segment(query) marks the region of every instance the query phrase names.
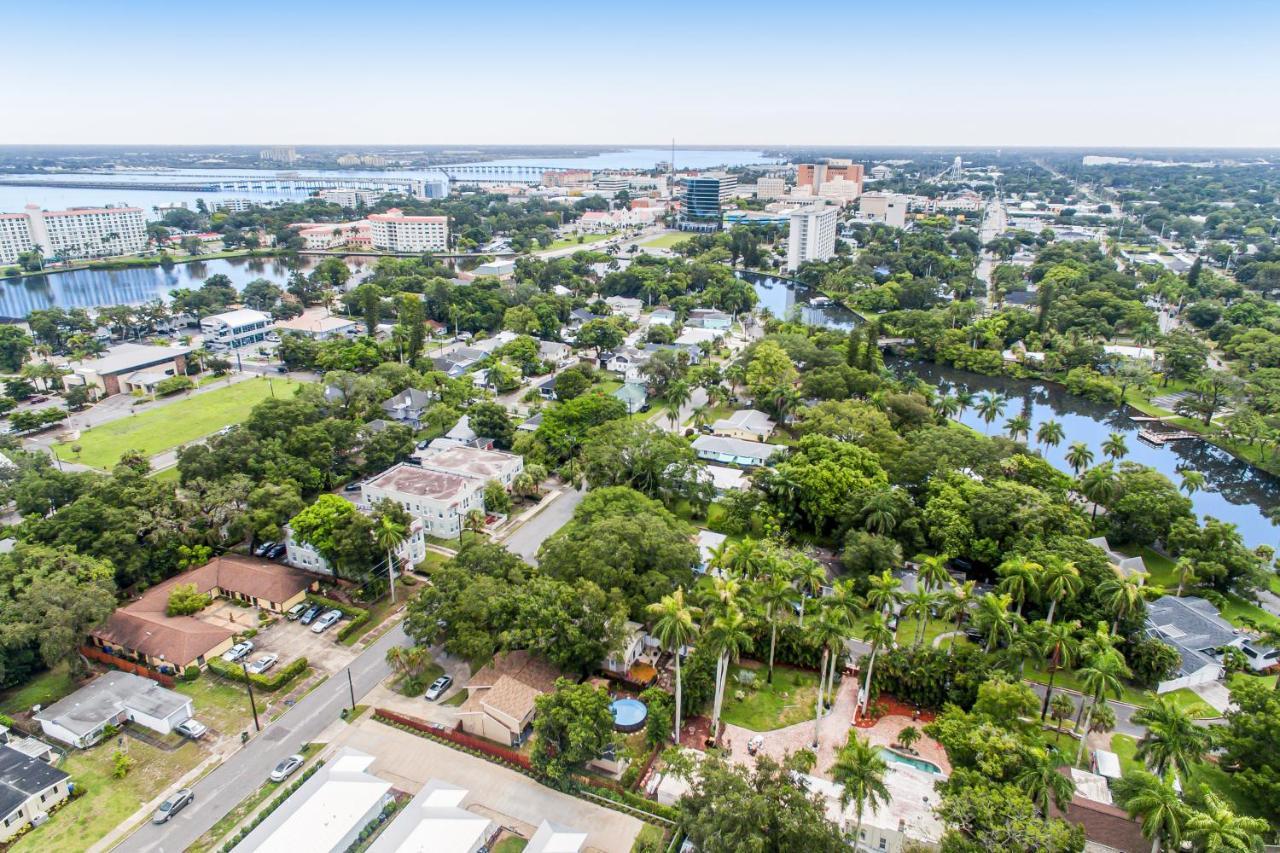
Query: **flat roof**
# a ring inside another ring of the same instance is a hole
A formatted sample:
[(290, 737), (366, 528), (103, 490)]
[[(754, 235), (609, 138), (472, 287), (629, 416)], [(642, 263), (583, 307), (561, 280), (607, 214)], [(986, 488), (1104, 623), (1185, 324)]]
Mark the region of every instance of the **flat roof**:
[(53, 723), (79, 736), (87, 735), (126, 708), (154, 717), (166, 717), (191, 703), (187, 697), (168, 689), (149, 679), (129, 673), (113, 671), (103, 674), (67, 697), (41, 710), (34, 719)]
[(785, 446), (721, 436), (699, 435), (692, 444), (694, 449), (701, 452), (722, 453), (756, 459), (767, 460), (786, 449)]
[(475, 479), (447, 472), (425, 469), (418, 466), (401, 463), (374, 477), (364, 486), (444, 502), (455, 500), (470, 489), (482, 488), (483, 483)]
[(81, 362), (73, 368), (75, 373), (93, 373), (99, 375), (114, 375), (130, 371), (136, 371), (162, 363), (189, 354), (193, 348), (189, 346), (153, 346), (130, 343), (114, 346), (102, 357)]
[(275, 328), (288, 331), (319, 332), (335, 331), (356, 326), (356, 321), (351, 319), (333, 316), (311, 317), (303, 315), (298, 317), (277, 322)]
[(255, 322), (268, 321), (272, 318), (269, 314), (249, 308), (242, 308), (209, 316), (202, 319), (201, 323), (208, 321), (220, 321), (231, 326)]
[(422, 467), (429, 470), (436, 470), (471, 478), (491, 479), (500, 478), (506, 470), (513, 466), (519, 466), (522, 462), (522, 458), (515, 454), (494, 450), (484, 450), (464, 445), (455, 445), (442, 449), (429, 448), (416, 454), (422, 461)]
[(430, 779), (413, 799), (378, 837), (369, 849), (369, 853), (474, 853), (496, 828), (489, 818), (466, 810), (461, 806), (469, 792), (438, 779)]

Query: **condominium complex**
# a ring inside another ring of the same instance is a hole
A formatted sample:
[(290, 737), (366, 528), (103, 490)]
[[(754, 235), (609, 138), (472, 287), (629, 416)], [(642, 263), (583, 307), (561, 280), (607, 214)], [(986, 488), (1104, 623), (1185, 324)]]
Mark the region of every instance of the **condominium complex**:
[(788, 269), (794, 271), (807, 261), (826, 261), (835, 254), (838, 208), (831, 206), (822, 206), (791, 211), (788, 242)]
[(905, 227), (905, 221), (908, 204), (907, 197), (899, 194), (877, 193), (864, 194), (859, 200), (859, 210), (864, 217), (880, 220), (891, 226), (900, 228)]
[(296, 162), (299, 158), (295, 148), (291, 146), (274, 146), (260, 150), (259, 158), (263, 161), (288, 163), (290, 164)]
[(350, 208), (355, 208), (359, 206), (371, 207), (379, 201), (386, 192), (382, 190), (335, 188), (319, 190), (318, 196), (321, 200)]
[(416, 454), (417, 464), (400, 463), (366, 482), (362, 489), (362, 505), (369, 506), (384, 498), (393, 500), (425, 525), (425, 534), (442, 538), (455, 538), (460, 535), (466, 516), (472, 510), (485, 510), (483, 488), (492, 480), (508, 488), (523, 469), (523, 457), (499, 451), (489, 451), (467, 446), (447, 445)]
[(784, 196), (786, 192), (786, 179), (779, 177), (762, 177), (758, 179), (756, 186), (756, 196), (759, 198), (780, 198)]
[(810, 187), (813, 195), (821, 195), (822, 185), (828, 181), (838, 179), (850, 182), (857, 186), (854, 197), (861, 192), (864, 176), (864, 167), (847, 159), (829, 159), (821, 163), (813, 164), (801, 164), (797, 166), (796, 188)]
[(708, 174), (697, 176), (687, 176), (680, 179), (681, 184), (680, 195), (681, 207), (679, 226), (681, 230), (700, 231), (716, 231), (721, 229), (721, 217), (728, 199), (732, 197), (737, 185), (736, 176), (725, 174)]
[(588, 186), (593, 178), (591, 170), (573, 169), (545, 171), (542, 177), (543, 186), (567, 188)]
[(37, 205), (28, 205), (23, 213), (0, 214), (0, 263), (11, 264), (16, 262), (19, 254), (39, 248), (46, 259), (74, 259), (116, 256), (141, 252), (148, 242), (142, 209), (133, 207), (77, 208), (59, 211), (44, 211)]
[(271, 315), (251, 309), (239, 309), (203, 318), (200, 324), (206, 348), (213, 350), (238, 347), (251, 343), (262, 341), (270, 331), (272, 320)]
[(448, 218), (444, 216), (407, 216), (399, 208), (392, 208), (385, 213), (370, 215), (368, 221), (371, 227), (372, 244), (374, 248), (397, 252), (440, 252), (447, 250), (448, 234)]

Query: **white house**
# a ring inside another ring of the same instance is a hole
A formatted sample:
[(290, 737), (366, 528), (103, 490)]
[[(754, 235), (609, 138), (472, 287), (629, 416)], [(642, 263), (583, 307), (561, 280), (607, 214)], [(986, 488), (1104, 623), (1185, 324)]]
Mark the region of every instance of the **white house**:
[[(289, 525), (284, 525), (286, 549), (285, 562), (299, 569), (332, 576), (334, 572), (326, 559), (309, 543), (297, 539)], [(401, 565), (416, 566), (426, 558), (426, 526), (420, 518), (411, 518), (408, 530), (408, 538), (395, 549), (396, 557)]]
[(644, 639), (645, 633), (644, 626), (639, 623), (628, 621), (625, 626), (622, 646), (621, 650), (609, 656), (602, 665), (604, 669), (621, 676), (625, 676), (630, 672), (631, 668), (642, 655), (644, 651)]
[(508, 489), (524, 468), (524, 460), (520, 455), (497, 450), (485, 449), (462, 445), (431, 447), (416, 451), (414, 455), (423, 469), (444, 472), (478, 480), (484, 483), (495, 480)]
[(1086, 541), (1104, 552), (1113, 568), (1123, 577), (1127, 577), (1140, 574), (1147, 574), (1148, 570), (1142, 557), (1138, 556), (1128, 557), (1112, 549), (1105, 537), (1096, 537)]
[(660, 307), (653, 310), (649, 315), (649, 325), (674, 325), (676, 318), (676, 314), (672, 309), (664, 307)]
[(752, 409), (734, 411), (729, 417), (715, 421), (711, 427), (714, 435), (745, 440), (762, 442), (767, 440), (774, 430), (775, 424), (765, 413)]
[(525, 848), (525, 853), (579, 853), (585, 845), (588, 833), (571, 829), (551, 823), (544, 819), (539, 826)]
[(714, 309), (697, 308), (690, 311), (686, 322), (689, 326), (718, 331), (728, 331), (731, 325), (732, 318), (724, 312)]
[(1224, 675), (1221, 651), (1225, 646), (1239, 648), (1256, 672), (1280, 664), (1280, 651), (1259, 644), (1226, 621), (1211, 602), (1194, 596), (1178, 597), (1166, 595), (1148, 604), (1145, 629), (1148, 636), (1162, 642), (1176, 650), (1182, 659), (1179, 668), (1173, 677), (1157, 685), (1157, 694), (1218, 680)]
[(200, 322), (205, 348), (234, 348), (264, 340), (273, 321), (269, 314), (251, 309), (244, 308), (204, 317)]
[(692, 445), (698, 457), (707, 461), (739, 465), (749, 467), (767, 465), (775, 455), (785, 452), (786, 446), (719, 436), (700, 435), (694, 441)]
[(618, 296), (611, 296), (604, 300), (614, 314), (622, 315), (633, 321), (638, 321), (644, 304), (638, 298)]
[(69, 775), (41, 758), (31, 756), (8, 745), (0, 746), (0, 843), (6, 842), (32, 823), (37, 816), (47, 815), (50, 810), (69, 796)]
[(473, 509), (484, 510), (483, 493), (485, 481), (436, 470), (428, 470), (415, 465), (400, 463), (374, 477), (362, 486), (362, 504), (368, 506), (382, 499), (390, 499), (401, 505), (409, 514), (420, 519), (426, 527), (425, 534), (447, 539), (457, 538), (461, 534), (464, 517)]
[(45, 735), (79, 748), (85, 748), (99, 742), (107, 725), (119, 726), (129, 720), (161, 734), (168, 734), (178, 725), (194, 716), (192, 700), (149, 679), (129, 673), (113, 671), (105, 673), (70, 695), (38, 712), (34, 717), (41, 725)]
[(557, 369), (568, 366), (578, 361), (578, 357), (574, 353), (571, 346), (563, 342), (538, 340), (539, 359), (553, 363)]
[(478, 853), (497, 832), (499, 828), (491, 819), (462, 807), (469, 792), (438, 779), (430, 779), (410, 802), (378, 836), (369, 848), (369, 853), (419, 853), (424, 850), (433, 853)]
[(724, 534), (700, 528), (695, 538), (695, 543), (699, 551), (699, 561), (698, 572), (703, 573), (707, 572), (715, 551), (724, 544), (727, 538)]

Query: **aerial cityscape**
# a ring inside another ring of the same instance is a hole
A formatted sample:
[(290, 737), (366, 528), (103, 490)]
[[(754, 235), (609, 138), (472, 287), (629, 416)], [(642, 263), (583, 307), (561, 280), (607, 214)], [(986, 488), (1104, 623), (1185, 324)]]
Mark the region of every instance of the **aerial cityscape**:
[(1244, 2), (1021, 7), (927, 2), (911, 8), (705, 6), (637, 10), (517, 6), (365, 9), (308, 4), (96, 7), (57, 1), (7, 12), (11, 70), (0, 137), (0, 848), (9, 851), (298, 851), (396, 853), (1119, 853), (1280, 851), (1280, 119), (1267, 105), (1280, 82), (1280, 9)]

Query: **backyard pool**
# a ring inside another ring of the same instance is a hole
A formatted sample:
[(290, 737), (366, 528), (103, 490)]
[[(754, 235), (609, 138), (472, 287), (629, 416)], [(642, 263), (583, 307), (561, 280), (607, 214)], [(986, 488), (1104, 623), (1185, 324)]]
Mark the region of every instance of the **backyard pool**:
[(889, 762), (894, 762), (907, 765), (924, 772), (937, 775), (941, 775), (943, 771), (938, 765), (926, 760), (901, 754), (891, 749), (880, 747), (879, 752), (882, 758)]
[(614, 720), (614, 727), (617, 731), (628, 733), (637, 731), (644, 727), (647, 716), (647, 708), (644, 703), (638, 700), (629, 698), (612, 701), (610, 707)]

